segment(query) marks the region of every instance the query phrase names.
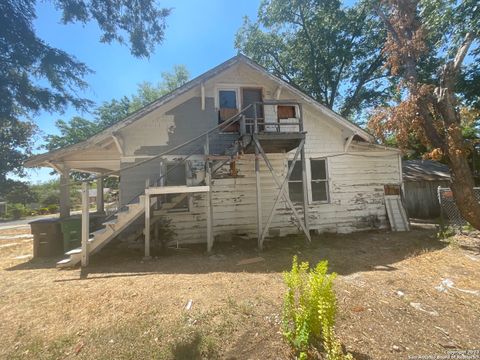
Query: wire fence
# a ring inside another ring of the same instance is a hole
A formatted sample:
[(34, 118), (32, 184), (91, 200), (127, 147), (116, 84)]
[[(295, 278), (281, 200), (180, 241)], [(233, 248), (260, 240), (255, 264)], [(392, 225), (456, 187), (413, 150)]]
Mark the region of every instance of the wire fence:
[[(441, 210), (442, 219), (447, 221), (452, 227), (461, 229), (464, 226), (468, 225), (468, 223), (462, 216), (455, 202), (452, 190), (447, 187), (438, 187), (437, 192)], [(480, 187), (474, 188), (476, 198), (480, 203)]]

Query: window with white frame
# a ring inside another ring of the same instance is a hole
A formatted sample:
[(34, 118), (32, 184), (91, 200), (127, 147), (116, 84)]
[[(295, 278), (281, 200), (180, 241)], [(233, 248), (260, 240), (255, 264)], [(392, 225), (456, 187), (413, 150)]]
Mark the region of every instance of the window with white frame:
[[(328, 171), (326, 158), (320, 159), (310, 159), (310, 199), (314, 202), (328, 202), (329, 200)], [(301, 161), (297, 161), (295, 164), (288, 183), (289, 192), (289, 196), (292, 202), (303, 202), (302, 166)], [(289, 169), (293, 161), (288, 161)]]
[(310, 159), (311, 186), (311, 197), (312, 201), (327, 202), (329, 201), (328, 171), (327, 164), (327, 159), (323, 158), (324, 159)]

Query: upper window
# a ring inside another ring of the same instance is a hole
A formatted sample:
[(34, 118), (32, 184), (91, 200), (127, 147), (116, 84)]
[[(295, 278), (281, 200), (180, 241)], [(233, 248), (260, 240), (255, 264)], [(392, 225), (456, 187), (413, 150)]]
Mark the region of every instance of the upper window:
[[(302, 165), (301, 161), (296, 161), (288, 183), (290, 200), (294, 202), (303, 202), (303, 195), (302, 172)], [(288, 161), (289, 169), (291, 166), (293, 161)]]
[(219, 93), (219, 108), (222, 109), (237, 109), (237, 98), (236, 91), (234, 90), (220, 90)]
[(311, 183), (312, 201), (328, 201), (328, 184), (327, 163), (326, 159), (310, 159), (311, 175)]
[(288, 119), (295, 118), (295, 106), (288, 106), (280, 105), (277, 107), (277, 111), (278, 119)]

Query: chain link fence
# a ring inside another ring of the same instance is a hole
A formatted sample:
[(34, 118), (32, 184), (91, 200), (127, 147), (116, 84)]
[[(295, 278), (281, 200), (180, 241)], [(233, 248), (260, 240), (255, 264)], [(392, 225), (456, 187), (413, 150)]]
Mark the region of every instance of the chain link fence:
[[(464, 226), (468, 225), (468, 222), (462, 217), (458, 208), (455, 202), (453, 194), (451, 189), (447, 187), (438, 187), (437, 193), (441, 209), (441, 214), (443, 221), (447, 221), (451, 226), (461, 228)], [(480, 202), (480, 187), (474, 188), (475, 192), (476, 199)]]

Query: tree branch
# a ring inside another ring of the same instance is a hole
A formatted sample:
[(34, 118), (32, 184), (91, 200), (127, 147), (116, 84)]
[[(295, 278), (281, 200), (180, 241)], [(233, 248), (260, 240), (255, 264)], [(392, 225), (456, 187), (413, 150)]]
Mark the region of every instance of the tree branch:
[(400, 45), (401, 43), (400, 37), (391, 23), (387, 16), (383, 11), (378, 4), (374, 4), (374, 7), (373, 5), (375, 11), (384, 23), (386, 26), (389, 32), (392, 36), (395, 42)]
[(475, 39), (474, 33), (470, 32), (466, 34), (466, 35), (461, 46), (459, 48), (453, 62), (452, 71), (456, 73), (459, 71), (464, 59), (466, 56), (471, 45)]

